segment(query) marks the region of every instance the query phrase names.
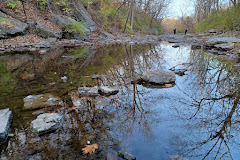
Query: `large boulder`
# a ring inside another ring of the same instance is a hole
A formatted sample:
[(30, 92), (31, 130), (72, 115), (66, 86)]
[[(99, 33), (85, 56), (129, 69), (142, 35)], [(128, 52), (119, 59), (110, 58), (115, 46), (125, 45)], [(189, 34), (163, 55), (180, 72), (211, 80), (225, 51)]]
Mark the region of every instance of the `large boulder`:
[(24, 98), (24, 105), (23, 109), (31, 110), (41, 108), (48, 106), (52, 106), (57, 105), (59, 104), (60, 98), (49, 93), (45, 93), (47, 94), (33, 95), (28, 95), (28, 96)]
[[(78, 24), (79, 22), (67, 16), (61, 15), (52, 14), (50, 18), (50, 20), (59, 26), (63, 28), (71, 27), (71, 25), (80, 25)], [(79, 32), (75, 31), (71, 32), (65, 32), (63, 33), (63, 37), (67, 39), (86, 39), (86, 36), (83, 34)], [(90, 30), (87, 27), (82, 24), (81, 27), (85, 33), (86, 34), (90, 34)]]
[(60, 30), (56, 30), (54, 31), (49, 29), (45, 27), (39, 23), (37, 23), (36, 27), (37, 35), (41, 37), (46, 38), (46, 39), (51, 37), (52, 38), (57, 38), (61, 39), (62, 37), (62, 31)]
[(4, 142), (7, 138), (8, 137), (8, 133), (10, 126), (10, 125), (12, 118), (12, 112), (8, 109), (2, 109), (4, 110), (0, 110), (0, 143)]
[(159, 84), (174, 83), (176, 81), (176, 77), (174, 73), (172, 72), (165, 71), (159, 70), (151, 70), (149, 71), (142, 76), (142, 80), (148, 82), (152, 83)]
[(0, 39), (3, 38), (7, 38), (19, 35), (24, 34), (28, 27), (28, 25), (27, 24), (20, 21), (12, 17), (8, 16), (0, 11), (0, 18), (1, 16), (0, 23)]
[(37, 115), (37, 119), (33, 120), (31, 123), (33, 130), (33, 131), (39, 133), (37, 134), (42, 134), (44, 133), (53, 131), (57, 129), (62, 126), (64, 120), (64, 116), (60, 114), (56, 113), (45, 113), (43, 114), (42, 114), (38, 116)]

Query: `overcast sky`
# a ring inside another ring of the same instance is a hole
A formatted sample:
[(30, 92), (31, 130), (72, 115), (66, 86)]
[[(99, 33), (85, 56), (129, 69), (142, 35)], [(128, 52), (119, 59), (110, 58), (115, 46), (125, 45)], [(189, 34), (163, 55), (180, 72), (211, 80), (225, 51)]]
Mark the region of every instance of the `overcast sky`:
[(194, 0), (172, 0), (172, 2), (169, 6), (168, 13), (167, 12), (167, 17), (181, 17), (182, 15), (181, 10), (183, 10), (185, 15), (190, 15), (194, 13)]

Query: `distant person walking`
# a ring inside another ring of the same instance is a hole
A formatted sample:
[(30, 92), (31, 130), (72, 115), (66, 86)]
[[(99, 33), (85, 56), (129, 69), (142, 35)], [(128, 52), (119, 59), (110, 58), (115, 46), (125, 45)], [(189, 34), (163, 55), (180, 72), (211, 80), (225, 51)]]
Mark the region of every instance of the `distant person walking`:
[(187, 28), (185, 31), (185, 36), (187, 33)]
[(174, 34), (176, 34), (176, 27), (174, 30)]

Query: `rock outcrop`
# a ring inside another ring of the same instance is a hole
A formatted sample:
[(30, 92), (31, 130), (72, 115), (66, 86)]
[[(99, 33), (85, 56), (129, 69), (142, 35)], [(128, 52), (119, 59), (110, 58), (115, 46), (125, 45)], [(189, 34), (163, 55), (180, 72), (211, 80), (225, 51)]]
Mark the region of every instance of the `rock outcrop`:
[(39, 133), (37, 134), (41, 134), (53, 131), (57, 129), (62, 126), (64, 119), (63, 115), (56, 113), (46, 113), (42, 114), (36, 117), (38, 118), (36, 119), (31, 122), (33, 130), (33, 131)]
[(3, 38), (8, 38), (19, 35), (24, 34), (28, 27), (28, 24), (22, 22), (16, 19), (5, 14), (0, 11), (0, 18), (1, 16), (0, 23), (0, 39)]
[(85, 24), (86, 28), (87, 28), (91, 31), (89, 32), (94, 32), (96, 29), (95, 23), (92, 19), (91, 16), (80, 2), (76, 2), (76, 1), (71, 4), (71, 5), (74, 10), (73, 9), (74, 14), (79, 21), (85, 22)]
[(8, 133), (10, 126), (12, 118), (12, 112), (8, 109), (2, 109), (4, 110), (0, 110), (0, 143), (4, 142), (7, 138), (8, 137)]
[(230, 50), (234, 48), (234, 43), (240, 43), (240, 39), (239, 39), (235, 37), (214, 37), (216, 38), (212, 38), (208, 40), (204, 43), (204, 48), (215, 48), (219, 50)]
[[(50, 20), (59, 26), (64, 29), (64, 28), (71, 27), (69, 28), (73, 27), (70, 25), (79, 25), (77, 21), (69, 17), (62, 15), (60, 15), (52, 14), (50, 18)], [(87, 39), (87, 37), (83, 34), (77, 31), (72, 31), (74, 32), (63, 32), (63, 38), (70, 39)], [(90, 34), (90, 30), (85, 26), (82, 24), (81, 26), (86, 35), (89, 34)]]

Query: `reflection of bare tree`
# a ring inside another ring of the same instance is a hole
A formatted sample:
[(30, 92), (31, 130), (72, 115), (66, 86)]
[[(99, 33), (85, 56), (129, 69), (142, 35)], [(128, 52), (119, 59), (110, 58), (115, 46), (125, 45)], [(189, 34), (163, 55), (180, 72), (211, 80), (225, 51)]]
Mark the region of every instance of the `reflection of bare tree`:
[(238, 69), (234, 68), (235, 61), (228, 60), (210, 55), (208, 55), (200, 51), (192, 51), (191, 62), (194, 64), (191, 69), (192, 72), (198, 75), (193, 79), (190, 80), (193, 85), (196, 92), (190, 93), (186, 90), (182, 91), (182, 93), (192, 100), (192, 106), (197, 108), (192, 116), (190, 117), (192, 125), (199, 127), (199, 131), (202, 128), (208, 131), (203, 131), (203, 137), (206, 133), (210, 134), (208, 138), (200, 138), (199, 142), (192, 144), (191, 143), (186, 147), (188, 151), (184, 154), (201, 157), (199, 158), (204, 159), (234, 159), (231, 151), (232, 145), (240, 147), (238, 143), (233, 142), (233, 138), (237, 136), (236, 130), (239, 130), (239, 117), (237, 116), (239, 113), (239, 95), (240, 95), (238, 82), (240, 73)]
[[(132, 99), (123, 99), (124, 103), (124, 106), (127, 106), (123, 113), (120, 114), (117, 119), (119, 120), (119, 127), (122, 131), (126, 131), (126, 134), (132, 133), (133, 131), (134, 125), (138, 124), (142, 130), (141, 132), (144, 133), (145, 137), (147, 140), (151, 139), (152, 130), (150, 127), (150, 123), (148, 120), (152, 113), (148, 112), (149, 110), (148, 106), (147, 106), (141, 102), (144, 100), (143, 96), (147, 93), (146, 89), (141, 86), (133, 85), (130, 84), (131, 80), (137, 79), (141, 74), (146, 72), (147, 70), (152, 69), (157, 67), (161, 67), (162, 60), (162, 54), (158, 52), (162, 49), (158, 46), (154, 46), (148, 45), (150, 50), (146, 51), (145, 47), (139, 46), (125, 46), (125, 50), (126, 52), (127, 58), (118, 62), (118, 65), (112, 67), (107, 74), (111, 75), (112, 79), (108, 79), (108, 80), (102, 83), (107, 84), (111, 84), (117, 86), (121, 88), (122, 92), (121, 94), (125, 97), (132, 97)], [(136, 47), (143, 47), (140, 49)], [(122, 96), (118, 96), (122, 99)]]

